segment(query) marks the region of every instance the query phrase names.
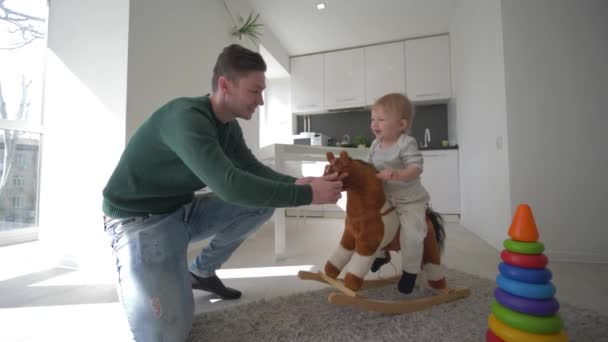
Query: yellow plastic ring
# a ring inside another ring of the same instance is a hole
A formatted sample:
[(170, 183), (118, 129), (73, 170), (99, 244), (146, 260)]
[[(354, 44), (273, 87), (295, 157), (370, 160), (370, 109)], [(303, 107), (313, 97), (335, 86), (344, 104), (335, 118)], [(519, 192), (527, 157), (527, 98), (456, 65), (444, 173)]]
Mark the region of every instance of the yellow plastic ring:
[(530, 333), (517, 329), (511, 327), (501, 322), (491, 313), (488, 318), (488, 325), (494, 334), (506, 342), (567, 342), (568, 340), (567, 336), (564, 330), (562, 330), (556, 334), (536, 334)]

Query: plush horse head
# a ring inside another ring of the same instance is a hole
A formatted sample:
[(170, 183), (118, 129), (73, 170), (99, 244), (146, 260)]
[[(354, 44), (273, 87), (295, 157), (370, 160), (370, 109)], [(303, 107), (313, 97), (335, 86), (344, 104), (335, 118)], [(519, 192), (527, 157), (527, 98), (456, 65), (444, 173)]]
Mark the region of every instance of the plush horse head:
[[(332, 278), (337, 278), (343, 268), (348, 264), (347, 272), (344, 280), (345, 286), (352, 290), (357, 291), (362, 285), (364, 277), (374, 263), (374, 256), (384, 260), (391, 260), (388, 250), (399, 251), (399, 219), (396, 212), (387, 201), (382, 182), (377, 176), (377, 171), (373, 165), (363, 161), (350, 158), (346, 152), (342, 151), (337, 159), (331, 151), (326, 154), (329, 164), (323, 173), (328, 174), (335, 172), (349, 174), (342, 180), (344, 188), (347, 192), (347, 203), (345, 227), (340, 243), (325, 265), (325, 273)], [(441, 245), (444, 237), (443, 228), (438, 214), (427, 210), (427, 235), (424, 241), (424, 253), (421, 267), (426, 271), (430, 286), (439, 289), (447, 288), (444, 274), (440, 266)]]
[(347, 213), (351, 212), (354, 214), (382, 208), (386, 200), (385, 193), (380, 179), (376, 177), (377, 171), (373, 165), (361, 160), (350, 158), (346, 151), (340, 151), (340, 158), (336, 158), (332, 152), (327, 152), (326, 156), (329, 163), (325, 170), (325, 174), (336, 172), (340, 174), (347, 172), (348, 176), (342, 180), (344, 189), (348, 192)]

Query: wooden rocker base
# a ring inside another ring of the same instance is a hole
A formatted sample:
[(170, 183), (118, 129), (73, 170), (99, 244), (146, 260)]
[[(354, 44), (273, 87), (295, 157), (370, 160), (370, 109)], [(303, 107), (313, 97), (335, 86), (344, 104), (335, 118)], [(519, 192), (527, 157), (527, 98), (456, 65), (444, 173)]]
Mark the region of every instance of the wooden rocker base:
[[(346, 287), (341, 279), (334, 279), (321, 272), (316, 273), (304, 271), (299, 271), (298, 278), (305, 280), (313, 280), (326, 283), (333, 286), (343, 292), (333, 292), (329, 294), (328, 301), (333, 304), (340, 305), (348, 305), (365, 310), (389, 314), (409, 313), (423, 310), (437, 304), (446, 303), (470, 296), (470, 289), (466, 288), (454, 289), (448, 289), (430, 297), (414, 299), (391, 301), (370, 299)], [(364, 280), (361, 290), (382, 287), (397, 282), (400, 276), (390, 278), (373, 280)]]

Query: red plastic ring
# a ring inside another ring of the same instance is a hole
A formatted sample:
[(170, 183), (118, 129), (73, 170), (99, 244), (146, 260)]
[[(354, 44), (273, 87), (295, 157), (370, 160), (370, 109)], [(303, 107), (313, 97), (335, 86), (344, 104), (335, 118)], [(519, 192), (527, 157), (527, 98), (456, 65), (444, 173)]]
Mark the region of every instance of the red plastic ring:
[(487, 328), (486, 335), (486, 342), (504, 342), (504, 341), (493, 333), (492, 330), (488, 329)]
[(543, 269), (548, 263), (548, 258), (543, 254), (532, 255), (526, 254), (514, 253), (504, 249), (501, 253), (501, 259), (506, 263), (511, 265), (520, 267), (527, 268)]

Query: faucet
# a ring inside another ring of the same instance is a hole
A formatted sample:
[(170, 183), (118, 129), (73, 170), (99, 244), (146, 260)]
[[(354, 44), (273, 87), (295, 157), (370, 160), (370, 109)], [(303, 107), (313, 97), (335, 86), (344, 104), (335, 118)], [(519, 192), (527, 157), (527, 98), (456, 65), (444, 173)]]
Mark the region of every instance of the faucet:
[(420, 147), (424, 147), (424, 148), (428, 147), (428, 144), (431, 140), (431, 136), (430, 131), (427, 127), (424, 132), (424, 136), (423, 143)]

